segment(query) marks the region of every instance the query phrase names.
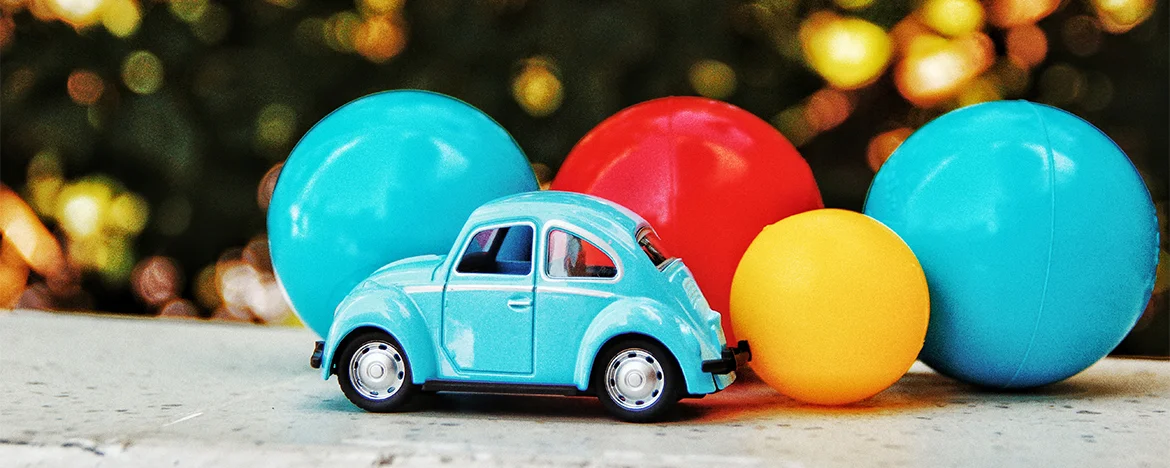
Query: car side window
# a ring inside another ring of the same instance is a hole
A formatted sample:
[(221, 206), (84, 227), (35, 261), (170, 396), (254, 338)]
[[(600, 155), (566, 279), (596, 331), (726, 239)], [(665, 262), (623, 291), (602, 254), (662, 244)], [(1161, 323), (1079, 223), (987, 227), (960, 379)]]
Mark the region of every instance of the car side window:
[(551, 229), (548, 236), (546, 266), (547, 275), (552, 278), (613, 278), (617, 276), (617, 270), (615, 262), (603, 251), (588, 241), (560, 229)]
[(534, 230), (530, 225), (514, 225), (486, 229), (476, 232), (471, 238), (455, 271), (461, 273), (502, 274), (511, 275), (528, 275), (532, 270), (532, 257)]

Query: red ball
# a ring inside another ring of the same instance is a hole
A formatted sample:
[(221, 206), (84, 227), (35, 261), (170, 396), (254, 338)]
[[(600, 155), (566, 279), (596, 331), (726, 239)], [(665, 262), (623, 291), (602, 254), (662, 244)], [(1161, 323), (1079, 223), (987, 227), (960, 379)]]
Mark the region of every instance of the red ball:
[(763, 228), (788, 216), (823, 207), (821, 196), (808, 164), (787, 139), (769, 124), (741, 108), (719, 101), (693, 97), (667, 97), (634, 105), (603, 121), (578, 142), (565, 161), (550, 188), (596, 195), (626, 206), (649, 221), (672, 254), (685, 260), (713, 309), (721, 312), (729, 343), (734, 341), (728, 305), (732, 278), (743, 253)]

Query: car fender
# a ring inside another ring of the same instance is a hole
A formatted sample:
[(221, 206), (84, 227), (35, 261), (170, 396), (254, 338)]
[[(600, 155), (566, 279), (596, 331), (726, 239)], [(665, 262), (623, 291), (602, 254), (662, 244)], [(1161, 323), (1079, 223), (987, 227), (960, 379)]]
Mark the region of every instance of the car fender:
[(687, 392), (694, 395), (713, 393), (716, 389), (712, 377), (701, 370), (703, 350), (699, 334), (703, 332), (690, 317), (670, 306), (647, 298), (626, 298), (609, 305), (596, 316), (583, 336), (576, 363), (574, 381), (579, 390), (587, 389), (595, 360), (602, 347), (614, 337), (627, 334), (638, 334), (647, 336), (660, 342), (675, 358), (683, 375)]
[(354, 330), (365, 327), (381, 329), (395, 338), (403, 348), (410, 366), (413, 382), (419, 385), (436, 374), (435, 347), (423, 317), (414, 301), (398, 286), (376, 286), (355, 289), (338, 307), (324, 349), (322, 362), (323, 378), (327, 380), (333, 371), (332, 363), (339, 346)]

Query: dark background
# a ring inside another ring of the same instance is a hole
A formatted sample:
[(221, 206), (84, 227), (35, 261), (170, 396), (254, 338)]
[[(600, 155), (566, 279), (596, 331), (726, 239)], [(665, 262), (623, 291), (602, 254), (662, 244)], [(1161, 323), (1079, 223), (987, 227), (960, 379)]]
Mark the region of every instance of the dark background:
[[(889, 31), (909, 23), (930, 23), (920, 2), (814, 1), (378, 1), (243, 0), (239, 2), (94, 0), (95, 13), (64, 12), (50, 0), (4, 1), (0, 37), (0, 180), (28, 202), (59, 244), (70, 273), (59, 275), (33, 270), (16, 299), (19, 306), (211, 317), (280, 323), (292, 320), (274, 290), (264, 237), (265, 178), (316, 120), (350, 100), (385, 89), (420, 88), (452, 95), (484, 110), (512, 133), (546, 182), (578, 139), (602, 120), (629, 105), (662, 96), (703, 94), (735, 104), (776, 125), (796, 145), (812, 167), (827, 206), (860, 210), (874, 171), (891, 148), (882, 149), (880, 134), (896, 140), (946, 111), (981, 100), (1022, 98), (1056, 105), (1085, 118), (1114, 138), (1139, 168), (1155, 200), (1162, 229), (1162, 264), (1165, 271), (1168, 143), (1168, 45), (1166, 2), (1123, 0), (1119, 11), (1100, 11), (1091, 1), (995, 0), (982, 3), (987, 21), (965, 36), (985, 34), (994, 55), (986, 64), (959, 64), (983, 70), (955, 83), (955, 93), (925, 103), (897, 87), (898, 64), (910, 57), (896, 39), (889, 68), (857, 89), (833, 89), (806, 58), (816, 44), (801, 43), (801, 30), (816, 14), (860, 18)], [(1153, 301), (1121, 352), (1167, 355), (1166, 275), (1160, 274)], [(63, 206), (73, 196), (90, 196), (102, 209), (95, 232), (79, 235)], [(1050, 2), (1054, 9), (1012, 26), (1000, 12)], [(963, 17), (951, 4), (942, 10), (953, 19)], [(1047, 43), (1038, 51), (1036, 31)]]

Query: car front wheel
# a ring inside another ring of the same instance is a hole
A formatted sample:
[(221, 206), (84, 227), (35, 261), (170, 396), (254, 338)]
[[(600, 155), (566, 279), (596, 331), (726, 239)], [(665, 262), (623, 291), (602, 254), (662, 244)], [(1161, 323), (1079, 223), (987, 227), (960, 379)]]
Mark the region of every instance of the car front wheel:
[(606, 347), (598, 356), (598, 362), (606, 366), (595, 371), (594, 388), (603, 406), (619, 419), (631, 422), (651, 422), (661, 420), (675, 405), (679, 399), (682, 377), (669, 352), (659, 345), (648, 340), (634, 339), (618, 342)]
[(337, 371), (339, 384), (346, 397), (357, 406), (370, 412), (392, 412), (398, 410), (407, 403), (418, 388), (413, 382), (409, 362), (399, 343), (392, 337), (384, 333), (371, 331), (362, 333), (349, 341), (339, 358)]

